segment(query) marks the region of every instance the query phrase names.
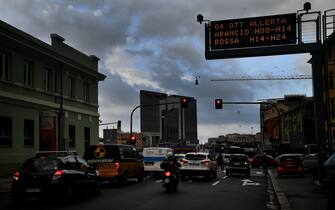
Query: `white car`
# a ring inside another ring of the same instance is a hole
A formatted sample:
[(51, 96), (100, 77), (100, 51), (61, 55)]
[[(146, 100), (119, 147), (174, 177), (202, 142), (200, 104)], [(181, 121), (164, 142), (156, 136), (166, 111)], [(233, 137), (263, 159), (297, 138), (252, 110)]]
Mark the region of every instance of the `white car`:
[(200, 153), (194, 152), (190, 152), (192, 153), (187, 153), (184, 158), (180, 161), (182, 163), (182, 167), (180, 168), (181, 174), (181, 178), (185, 180), (185, 177), (199, 176), (204, 176), (207, 178), (216, 178), (217, 176), (217, 164), (215, 160), (213, 155), (209, 153), (199, 152)]

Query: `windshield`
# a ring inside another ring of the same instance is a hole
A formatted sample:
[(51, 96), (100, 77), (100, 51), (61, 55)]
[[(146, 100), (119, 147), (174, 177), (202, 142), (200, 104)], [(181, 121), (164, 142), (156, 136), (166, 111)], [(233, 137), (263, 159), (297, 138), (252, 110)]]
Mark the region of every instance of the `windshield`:
[(25, 162), (22, 167), (22, 170), (32, 172), (41, 172), (46, 171), (55, 170), (59, 167), (60, 163), (61, 162), (57, 159), (30, 159), (26, 161)]
[(206, 159), (206, 155), (198, 154), (187, 154), (185, 157), (185, 159), (190, 160), (202, 160)]
[(230, 159), (230, 161), (235, 162), (244, 162), (248, 159), (244, 156), (231, 156)]
[(335, 167), (335, 152), (334, 154), (330, 156), (326, 162), (324, 163), (326, 167), (327, 166)]

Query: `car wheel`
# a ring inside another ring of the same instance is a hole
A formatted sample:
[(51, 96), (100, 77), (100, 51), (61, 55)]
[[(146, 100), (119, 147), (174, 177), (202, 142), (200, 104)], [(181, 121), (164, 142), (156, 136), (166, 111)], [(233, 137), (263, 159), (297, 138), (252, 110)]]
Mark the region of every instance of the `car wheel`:
[(23, 205), (27, 202), (26, 201), (25, 197), (23, 193), (13, 193), (12, 197), (13, 205), (16, 207), (20, 207), (25, 206)]
[(127, 171), (125, 171), (122, 175), (119, 180), (119, 185), (123, 186), (126, 185), (127, 181), (127, 176), (128, 178), (127, 173)]
[(63, 197), (63, 198), (62, 202), (65, 203), (66, 203), (70, 202), (73, 197), (74, 193), (73, 187), (71, 185), (67, 187), (66, 188), (64, 192)]
[(304, 177), (304, 174), (301, 174), (298, 176), (303, 177)]
[(250, 175), (250, 171), (246, 173), (246, 177), (250, 177), (251, 173)]
[(101, 194), (101, 181), (99, 180), (97, 180), (95, 184), (94, 190), (94, 194), (97, 195)]

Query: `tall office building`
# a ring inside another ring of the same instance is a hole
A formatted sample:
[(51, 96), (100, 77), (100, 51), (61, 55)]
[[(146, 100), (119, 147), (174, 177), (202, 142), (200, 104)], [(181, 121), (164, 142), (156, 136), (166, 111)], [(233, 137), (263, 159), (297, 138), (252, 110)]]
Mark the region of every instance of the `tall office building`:
[(179, 104), (180, 98), (185, 96), (172, 95), (168, 96), (167, 94), (155, 92), (141, 90), (140, 94), (141, 108), (141, 131), (150, 142), (150, 146), (156, 146), (160, 143), (183, 144), (198, 144), (197, 133), (197, 113), (196, 100), (192, 97), (187, 97), (189, 102), (188, 108), (181, 109), (180, 102)]

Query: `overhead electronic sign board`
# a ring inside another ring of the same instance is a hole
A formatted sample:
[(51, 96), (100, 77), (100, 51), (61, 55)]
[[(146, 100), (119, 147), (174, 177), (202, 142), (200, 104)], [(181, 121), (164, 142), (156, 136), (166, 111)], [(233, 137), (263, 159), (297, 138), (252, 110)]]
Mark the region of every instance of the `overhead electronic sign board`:
[(292, 14), (287, 14), (268, 16), (240, 19), (213, 21), (210, 22), (210, 46), (211, 50), (218, 50), (234, 48), (256, 47), (261, 46), (281, 45), (288, 44), (296, 44), (296, 13), (290, 13)]

